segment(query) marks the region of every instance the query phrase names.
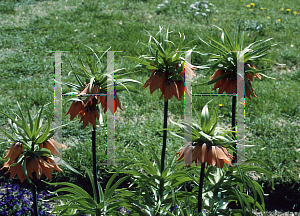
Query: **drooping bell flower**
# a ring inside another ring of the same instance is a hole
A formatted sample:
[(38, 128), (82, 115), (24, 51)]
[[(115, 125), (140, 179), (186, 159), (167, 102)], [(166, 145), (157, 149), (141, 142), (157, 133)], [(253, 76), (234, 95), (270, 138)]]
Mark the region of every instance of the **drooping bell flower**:
[(73, 101), (69, 109), (65, 115), (66, 116), (68, 114), (70, 114), (70, 120), (73, 120), (76, 116), (82, 112), (85, 106), (83, 101)]
[(51, 178), (53, 170), (54, 169), (61, 172), (62, 170), (57, 166), (58, 164), (52, 159), (48, 157), (35, 156), (31, 156), (33, 157), (27, 159), (26, 162), (26, 168), (28, 176), (33, 179), (32, 174), (32, 173), (36, 172), (37, 179), (40, 179), (41, 175), (44, 173), (46, 177), (50, 180), (51, 180)]
[(6, 162), (5, 162), (3, 166), (0, 170), (5, 169), (3, 168), (8, 168), (11, 164), (15, 163), (14, 161), (20, 156), (23, 151), (23, 149), (24, 147), (22, 142), (16, 141), (15, 141), (7, 151), (6, 156), (5, 154), (4, 159), (10, 159)]
[(170, 99), (173, 95), (177, 98), (179, 98), (179, 94), (176, 82), (172, 80), (167, 80), (164, 85), (164, 92), (161, 96), (161, 98), (164, 94), (165, 102)]
[(63, 144), (61, 144), (50, 138), (50, 139), (47, 140), (43, 143), (39, 144), (39, 149), (44, 148), (49, 149), (52, 155), (55, 154), (61, 156), (61, 153), (59, 152), (57, 148), (64, 148), (67, 146)]
[(144, 88), (148, 87), (150, 84), (150, 93), (152, 94), (156, 89), (160, 88), (160, 89), (163, 94), (164, 90), (164, 84), (166, 80), (165, 73), (159, 70), (152, 70), (152, 73), (150, 77), (145, 83)]
[[(187, 167), (188, 167), (194, 162), (195, 162), (197, 166), (197, 161), (200, 161), (200, 163), (203, 163), (207, 162), (207, 165), (216, 166), (223, 169), (224, 163), (228, 164), (232, 167), (231, 161), (234, 157), (230, 154), (228, 152), (225, 148), (220, 145), (215, 146), (211, 146), (204, 143), (193, 143), (193, 145), (189, 143), (179, 152), (175, 154), (180, 156), (179, 157), (176, 161), (180, 161), (183, 157)], [(192, 157), (191, 161), (190, 159), (189, 161), (188, 157)], [(186, 153), (186, 158), (185, 156)]]
[(83, 130), (90, 122), (96, 129), (96, 120), (95, 118), (99, 119), (99, 114), (97, 108), (91, 103), (93, 102), (88, 102), (84, 109), (82, 111), (81, 116), (82, 116), (80, 121), (79, 123), (83, 121)]
[[(122, 107), (121, 103), (117, 94), (115, 94), (114, 107), (114, 112), (111, 110), (112, 113), (115, 113), (117, 109), (117, 107), (123, 111), (124, 111)], [(101, 107), (104, 108), (104, 113), (108, 112), (107, 111), (107, 96), (102, 96), (101, 100), (100, 98), (101, 103)]]

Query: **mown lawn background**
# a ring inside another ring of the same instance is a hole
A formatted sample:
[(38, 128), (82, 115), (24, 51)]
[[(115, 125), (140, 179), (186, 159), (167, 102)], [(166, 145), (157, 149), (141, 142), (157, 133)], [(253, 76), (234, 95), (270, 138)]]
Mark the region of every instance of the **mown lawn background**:
[[(257, 98), (246, 99), (246, 140), (255, 147), (246, 148), (246, 156), (258, 158), (267, 164), (269, 169), (274, 175), (274, 179), (282, 196), (289, 190), (295, 194), (281, 199), (282, 208), (291, 209), (299, 201), (300, 165), (300, 147), (299, 140), (300, 124), (299, 93), (300, 87), (299, 50), (300, 0), (280, 1), (257, 1), (234, 0), (202, 2), (203, 7), (198, 11), (189, 6), (197, 1), (170, 1), (166, 3), (162, 1), (107, 1), (77, 1), (73, 0), (55, 1), (45, 1), (22, 0), (18, 1), (0, 1), (0, 88), (2, 96), (0, 102), (1, 110), (13, 115), (12, 111), (17, 112), (16, 100), (22, 105), (26, 103), (34, 113), (45, 103), (52, 102), (45, 109), (45, 115), (53, 115), (54, 53), (45, 51), (70, 51), (62, 54), (62, 82), (76, 81), (73, 77), (66, 76), (70, 70), (69, 60), (77, 67), (76, 63), (79, 49), (83, 58), (86, 44), (96, 50), (106, 50), (123, 51), (115, 54), (115, 68), (126, 68), (127, 72), (135, 70), (135, 62), (124, 57), (148, 54), (148, 49), (141, 44), (149, 41), (143, 29), (155, 34), (159, 29), (159, 25), (172, 31), (171, 40), (178, 44), (179, 40), (178, 31), (185, 33), (185, 43), (194, 40), (189, 46), (197, 46), (195, 50), (202, 52), (216, 52), (200, 41), (198, 37), (208, 41), (208, 36), (220, 42), (220, 32), (214, 25), (226, 28), (232, 36), (235, 26), (239, 20), (246, 34), (244, 45), (249, 44), (256, 38), (257, 40), (273, 38), (273, 42), (283, 42), (273, 47), (271, 51), (279, 51), (271, 58), (284, 66), (266, 64), (257, 66), (261, 68), (271, 68), (265, 74), (277, 79), (273, 80), (262, 77), (262, 81), (255, 79), (253, 85)], [(130, 157), (130, 153), (124, 151), (123, 147), (140, 152), (150, 157), (149, 148), (154, 148), (160, 156), (162, 137), (163, 109), (163, 99), (159, 100), (160, 95), (156, 91), (151, 95), (148, 88), (143, 90), (143, 85), (150, 75), (150, 71), (140, 70), (136, 75), (129, 77), (144, 83), (135, 87), (140, 90), (139, 94), (123, 92), (119, 94), (124, 111), (117, 110), (116, 114), (115, 141), (115, 158)], [(63, 129), (63, 143), (68, 145), (68, 149), (63, 152), (62, 158), (79, 171), (83, 172), (82, 165), (91, 167), (91, 125), (81, 131), (82, 124), (77, 120)], [(224, 104), (219, 108), (220, 122), (225, 127), (231, 126), (231, 97), (214, 97), (215, 105)], [(184, 100), (178, 102), (174, 97), (169, 104), (169, 118), (177, 122), (184, 119)], [(105, 128), (97, 127), (97, 152), (99, 163), (105, 163), (106, 135)], [(54, 172), (52, 181), (65, 181), (77, 183), (85, 179), (65, 169), (63, 173)], [(167, 146), (167, 156), (171, 157), (183, 146), (184, 142), (168, 133)], [(212, 97), (193, 96), (193, 106), (199, 112)], [(99, 166), (101, 184), (104, 185), (110, 175), (107, 171), (114, 171), (117, 167)], [(5, 142), (5, 137), (0, 134), (0, 166), (6, 161), (3, 157), (10, 144)], [(197, 70), (194, 83), (201, 83), (208, 80), (212, 73), (206, 74), (208, 70)], [(206, 65), (206, 57), (195, 53), (192, 56), (192, 63), (196, 65)], [(193, 93), (211, 92), (212, 86), (193, 87)], [(0, 127), (7, 129), (7, 118), (0, 114)], [(65, 105), (67, 98), (63, 98), (63, 115), (68, 110), (70, 103)], [(268, 193), (269, 181), (261, 178)], [(69, 116), (63, 116), (63, 123), (69, 123)], [(1, 182), (7, 182), (8, 176), (0, 176)], [(71, 90), (63, 86), (63, 94)], [(282, 190), (281, 186), (287, 190)]]

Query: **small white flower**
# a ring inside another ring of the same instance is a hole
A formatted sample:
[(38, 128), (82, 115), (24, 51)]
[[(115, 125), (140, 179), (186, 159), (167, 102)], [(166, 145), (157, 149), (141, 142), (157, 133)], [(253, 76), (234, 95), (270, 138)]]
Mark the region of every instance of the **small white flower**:
[(195, 15), (196, 17), (199, 13), (200, 12), (195, 12), (194, 16)]
[(295, 45), (291, 45), (292, 49), (294, 46)]
[(202, 13), (202, 16), (207, 16), (207, 14), (206, 13)]
[(207, 12), (210, 12), (210, 9), (206, 9)]
[(182, 4), (186, 4), (186, 2), (182, 2)]
[(206, 4), (202, 5), (205, 7), (203, 8), (208, 8), (208, 5)]
[(169, 4), (168, 0), (165, 0), (166, 5), (168, 2)]
[(212, 3), (209, 3), (209, 5), (214, 6)]
[(218, 10), (214, 11), (217, 13), (218, 13)]
[(165, 5), (163, 4), (159, 4), (158, 7), (163, 7)]

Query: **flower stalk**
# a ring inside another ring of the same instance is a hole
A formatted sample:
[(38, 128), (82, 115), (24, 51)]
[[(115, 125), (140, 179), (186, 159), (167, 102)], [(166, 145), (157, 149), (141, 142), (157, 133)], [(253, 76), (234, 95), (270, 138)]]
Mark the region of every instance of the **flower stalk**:
[(161, 173), (163, 172), (165, 164), (165, 155), (166, 147), (167, 131), (167, 125), (168, 109), (168, 99), (164, 104), (164, 116), (163, 137), (162, 156), (161, 154)]
[(198, 213), (201, 212), (202, 212), (202, 198), (203, 184), (204, 176), (205, 162), (203, 163), (201, 163), (200, 179), (199, 185), (198, 200)]
[(38, 216), (38, 206), (37, 199), (36, 186), (32, 184), (31, 187), (32, 187), (32, 191), (33, 203), (34, 216)]
[(96, 129), (97, 128), (93, 127), (92, 134), (92, 146), (93, 162), (93, 168), (94, 184), (95, 186), (97, 203), (100, 203), (99, 189), (98, 185), (97, 170), (97, 166), (96, 161), (97, 163), (96, 150)]
[[(236, 138), (235, 134), (236, 130), (236, 96), (232, 96), (232, 126), (233, 130), (232, 134), (234, 138)], [(237, 144), (233, 144), (235, 145), (233, 146), (236, 150), (234, 153), (233, 151), (233, 156), (234, 158), (232, 162), (235, 163), (237, 162), (237, 149)]]

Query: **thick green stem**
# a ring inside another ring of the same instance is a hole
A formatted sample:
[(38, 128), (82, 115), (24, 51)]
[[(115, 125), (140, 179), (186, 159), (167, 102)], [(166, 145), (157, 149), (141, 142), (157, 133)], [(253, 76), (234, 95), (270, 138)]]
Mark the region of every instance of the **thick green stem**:
[[(233, 131), (237, 131), (236, 130), (235, 128), (236, 124), (236, 96), (232, 96), (232, 123)], [(235, 143), (234, 147), (236, 150), (236, 152), (233, 153), (233, 158), (234, 156), (233, 163), (235, 163), (237, 162), (237, 145)], [(236, 136), (235, 132), (233, 132), (233, 136), (236, 137)]]
[(198, 199), (198, 212), (199, 214), (202, 210), (202, 195), (203, 185), (204, 175), (205, 163), (202, 163), (201, 165), (200, 180), (199, 186)]
[[(32, 185), (32, 189), (33, 205), (33, 212), (34, 210), (33, 214), (34, 216), (38, 216), (39, 215), (38, 212), (37, 196), (36, 189), (37, 189), (35, 185), (34, 184), (30, 184)], [(34, 150), (34, 144), (32, 144), (31, 149), (32, 153)], [(36, 177), (35, 173), (33, 173), (33, 182)]]
[(34, 216), (38, 216), (37, 200), (37, 198), (36, 187), (32, 184), (30, 185), (32, 185), (32, 189), (33, 203), (33, 207), (34, 213), (33, 211)]
[(167, 100), (164, 105), (164, 123), (163, 130), (164, 128), (163, 133), (163, 143), (161, 159), (161, 173), (163, 172), (165, 165), (165, 155), (166, 147), (167, 131), (167, 125), (168, 109), (168, 100)]
[(92, 147), (93, 163), (93, 170), (94, 184), (96, 192), (97, 202), (98, 203), (100, 203), (99, 189), (98, 185), (97, 174), (97, 165), (96, 148), (96, 129), (97, 128), (93, 127), (92, 134)]

